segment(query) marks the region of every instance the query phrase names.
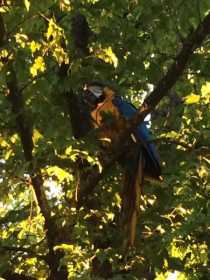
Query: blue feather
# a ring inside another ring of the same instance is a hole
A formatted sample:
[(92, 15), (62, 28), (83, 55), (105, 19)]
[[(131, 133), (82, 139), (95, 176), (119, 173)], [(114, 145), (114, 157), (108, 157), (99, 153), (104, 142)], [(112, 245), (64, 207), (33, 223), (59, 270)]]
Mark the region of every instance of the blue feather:
[[(154, 177), (159, 177), (161, 172), (160, 169), (160, 162), (159, 157), (154, 144), (148, 142), (152, 140), (151, 132), (150, 134), (150, 132), (146, 125), (146, 122), (142, 122), (137, 128), (135, 132), (136, 136), (142, 145), (144, 151), (145, 163), (145, 169), (149, 176)], [(127, 102), (120, 97), (115, 97), (114, 101), (113, 99), (113, 104), (117, 107), (119, 111), (124, 117), (128, 119), (132, 117), (137, 111), (137, 110), (132, 104)]]

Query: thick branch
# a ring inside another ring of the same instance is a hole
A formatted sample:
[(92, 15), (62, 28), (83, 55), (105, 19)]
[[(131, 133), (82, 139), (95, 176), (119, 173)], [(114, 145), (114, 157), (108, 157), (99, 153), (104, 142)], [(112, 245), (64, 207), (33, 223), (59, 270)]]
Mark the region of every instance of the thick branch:
[(210, 12), (199, 25), (195, 31), (189, 34), (189, 35), (184, 42), (182, 48), (176, 57), (174, 62), (171, 66), (166, 74), (159, 82), (156, 87), (151, 93), (145, 100), (143, 105), (141, 106), (139, 110), (127, 123), (126, 130), (120, 138), (120, 143), (125, 136), (129, 134), (134, 129), (143, 121), (147, 114), (151, 112), (158, 105), (162, 98), (168, 95), (171, 89), (182, 75), (185, 68), (187, 64), (195, 49), (199, 47), (207, 36), (210, 34)]
[[(182, 48), (176, 57), (174, 62), (171, 66), (166, 74), (158, 83), (155, 89), (151, 93), (145, 100), (144, 103), (136, 115), (127, 122), (127, 128), (126, 134), (128, 134), (143, 121), (147, 114), (151, 112), (158, 105), (162, 98), (168, 95), (170, 90), (175, 84), (181, 76), (186, 67), (188, 62), (196, 48), (200, 47), (205, 38), (210, 34), (210, 12), (199, 25), (195, 31), (189, 34), (189, 35), (184, 42)], [(121, 138), (121, 139), (125, 136), (122, 136)]]
[(200, 47), (205, 38), (210, 34), (210, 12), (199, 25), (195, 31), (189, 34), (189, 35), (184, 42), (181, 50), (176, 57), (174, 62), (169, 69), (167, 73), (159, 82), (157, 86), (151, 94), (146, 98), (145, 102), (150, 108), (155, 108), (162, 98), (167, 95), (169, 91), (175, 84), (182, 74), (191, 56), (196, 48)]
[(33, 149), (32, 128), (27, 119), (24, 107), (24, 104), (22, 96), (19, 91), (18, 87), (15, 73), (12, 66), (10, 64), (7, 84), (8, 90), (7, 96), (11, 105), (13, 114), (14, 114), (16, 122), (17, 130), (19, 134), (21, 141), (25, 158), (26, 161), (30, 163), (30, 170), (32, 183), (34, 188), (41, 211), (46, 221), (50, 215), (48, 208), (46, 204), (46, 199), (41, 191), (42, 187), (42, 183), (43, 183), (41, 178), (38, 174), (39, 172), (34, 173), (32, 161), (33, 161), (33, 157), (32, 153)]

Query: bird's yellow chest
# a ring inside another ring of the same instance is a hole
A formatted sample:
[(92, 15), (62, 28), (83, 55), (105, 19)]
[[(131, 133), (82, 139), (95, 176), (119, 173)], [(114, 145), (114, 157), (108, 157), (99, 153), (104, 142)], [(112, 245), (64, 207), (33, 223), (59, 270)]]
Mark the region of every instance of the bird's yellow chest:
[(95, 109), (91, 112), (91, 116), (94, 122), (94, 125), (97, 127), (101, 126), (103, 123), (103, 115), (106, 114), (110, 114), (114, 119), (118, 119), (119, 118), (119, 114), (118, 110), (114, 104), (113, 105), (112, 99), (106, 99), (101, 103), (99, 103)]
[[(93, 123), (96, 128), (100, 128), (99, 133), (100, 139), (106, 142), (107, 143), (116, 142), (119, 136), (121, 130), (124, 129), (124, 119), (120, 114), (118, 108), (114, 105), (113, 100), (115, 95), (114, 94), (112, 90), (105, 92), (105, 96), (106, 96), (103, 102), (99, 103), (95, 109), (91, 112), (91, 116), (93, 121)], [(112, 120), (111, 122), (107, 121), (107, 120), (104, 115), (109, 115), (109, 116)]]

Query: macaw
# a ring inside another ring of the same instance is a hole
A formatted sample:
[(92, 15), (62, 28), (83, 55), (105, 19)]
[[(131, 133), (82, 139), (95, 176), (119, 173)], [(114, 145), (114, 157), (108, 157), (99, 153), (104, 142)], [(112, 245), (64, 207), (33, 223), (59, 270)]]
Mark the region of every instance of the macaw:
[[(136, 227), (140, 197), (144, 179), (147, 178), (151, 178), (157, 180), (161, 180), (161, 170), (159, 157), (154, 144), (150, 141), (152, 140), (150, 132), (145, 122), (140, 123), (128, 141), (128, 151), (120, 158), (119, 162), (124, 170), (124, 179), (122, 197), (122, 226), (127, 235), (125, 243), (132, 246), (134, 245)], [(121, 97), (110, 87), (97, 82), (93, 82), (88, 84), (84, 87), (83, 96), (85, 102), (89, 108), (90, 116), (93, 127), (97, 127), (100, 128), (100, 138), (107, 139), (116, 140), (119, 134), (120, 129), (123, 129), (124, 120), (132, 117), (138, 110), (130, 103), (126, 101)], [(115, 126), (106, 125), (106, 114), (109, 113), (115, 120)]]

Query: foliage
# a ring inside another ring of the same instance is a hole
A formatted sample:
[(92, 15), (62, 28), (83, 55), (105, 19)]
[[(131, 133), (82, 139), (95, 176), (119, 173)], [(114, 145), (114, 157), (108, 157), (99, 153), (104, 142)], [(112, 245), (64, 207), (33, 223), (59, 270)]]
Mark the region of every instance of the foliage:
[[(161, 101), (156, 112), (152, 112), (152, 129), (154, 137), (158, 142), (163, 168), (164, 181), (159, 185), (152, 182), (146, 182), (140, 208), (140, 215), (137, 232), (136, 248), (127, 252), (126, 257), (120, 245), (121, 232), (117, 222), (120, 210), (121, 171), (118, 165), (110, 169), (90, 195), (86, 199), (86, 205), (78, 209), (74, 199), (78, 190), (78, 157), (88, 161), (90, 165), (87, 169), (97, 165), (98, 172), (103, 172), (96, 148), (96, 144), (91, 141), (78, 141), (73, 138), (64, 93), (70, 88), (79, 89), (85, 81), (96, 79), (116, 85), (121, 94), (138, 106), (151, 86), (156, 86), (161, 77), (166, 73), (185, 38), (200, 22), (210, 10), (209, 0), (172, 1), (168, 0), (136, 1), (120, 0), (113, 1), (95, 0), (79, 0), (12, 1), (6, 0), (1, 2), (0, 12), (4, 22), (6, 34), (4, 34), (0, 22), (0, 34), (6, 35), (0, 39), (0, 180), (1, 193), (0, 204), (0, 276), (7, 278), (8, 272), (21, 274), (38, 279), (48, 279), (51, 267), (47, 258), (51, 253), (49, 243), (50, 228), (46, 224), (46, 217), (43, 213), (30, 175), (40, 171), (43, 181), (42, 189), (46, 196), (49, 224), (53, 226), (53, 248), (56, 258), (60, 252), (59, 267), (68, 266), (68, 279), (97, 279), (97, 265), (102, 264), (101, 277), (113, 279), (168, 279), (173, 274), (176, 279), (208, 279), (210, 275), (209, 263), (210, 249), (210, 198), (210, 150), (210, 87), (209, 66), (210, 42), (208, 38), (194, 53), (187, 68), (171, 92), (168, 98)], [(18, 89), (23, 97), (25, 122), (31, 127), (33, 138), (33, 166), (24, 157), (22, 142), (16, 123), (17, 116), (12, 109), (8, 97), (8, 85), (12, 68), (16, 76)], [(71, 34), (70, 22), (77, 10), (84, 14), (94, 35), (89, 45), (90, 54), (83, 59), (77, 54)], [(60, 74), (63, 64), (67, 66), (67, 77)]]

